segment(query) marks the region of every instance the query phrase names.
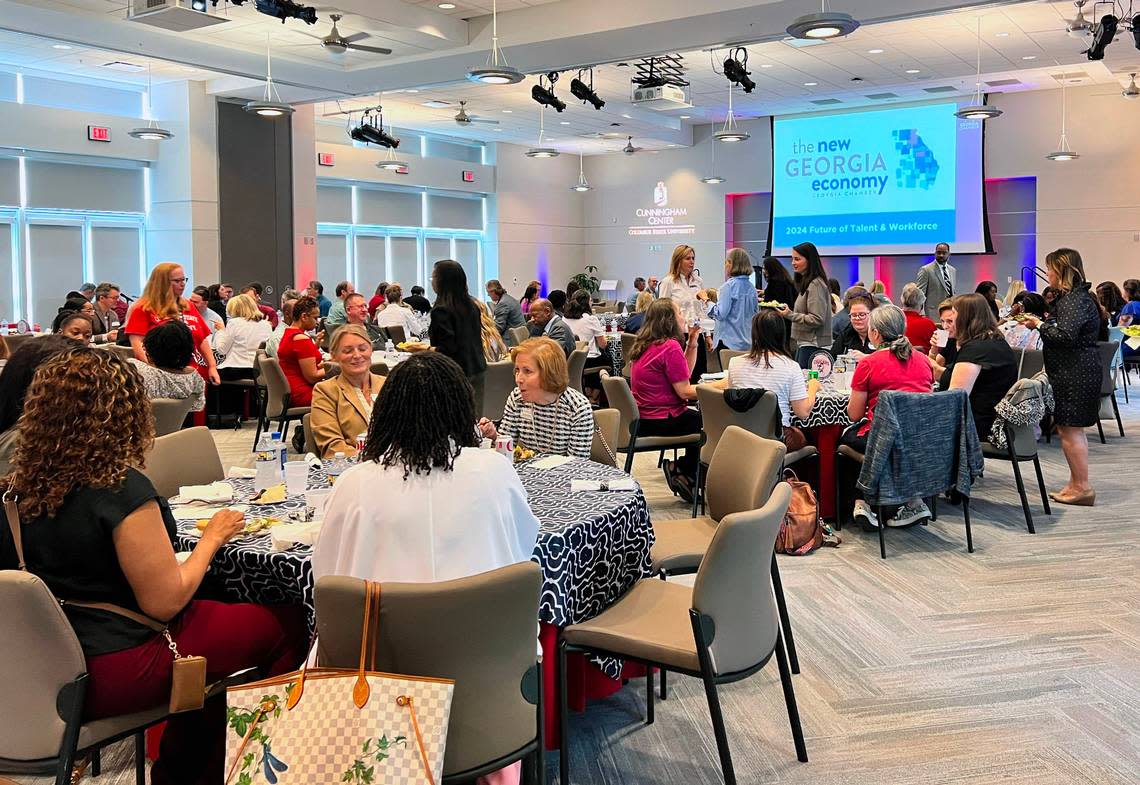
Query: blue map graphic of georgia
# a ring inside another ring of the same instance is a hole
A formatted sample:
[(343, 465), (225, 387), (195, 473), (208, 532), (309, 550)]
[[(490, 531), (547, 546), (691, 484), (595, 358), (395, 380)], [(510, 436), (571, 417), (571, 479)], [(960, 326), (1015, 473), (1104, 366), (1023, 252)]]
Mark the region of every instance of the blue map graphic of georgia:
[(897, 187), (912, 189), (917, 187), (926, 190), (934, 185), (939, 170), (939, 166), (933, 152), (925, 143), (919, 135), (917, 129), (902, 129), (892, 132), (896, 150), (900, 156), (895, 172)]

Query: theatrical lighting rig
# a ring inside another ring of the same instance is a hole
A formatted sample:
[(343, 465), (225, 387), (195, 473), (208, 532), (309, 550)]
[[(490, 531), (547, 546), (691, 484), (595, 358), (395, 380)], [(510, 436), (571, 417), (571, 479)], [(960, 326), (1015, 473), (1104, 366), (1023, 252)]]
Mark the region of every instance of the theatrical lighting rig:
[(636, 74), (630, 79), (632, 83), (644, 88), (659, 87), (669, 85), (680, 88), (688, 87), (690, 83), (684, 77), (684, 66), (682, 57), (678, 54), (665, 55), (643, 58), (635, 65)]
[(349, 134), (352, 139), (363, 143), (375, 145), (392, 149), (399, 147), (400, 140), (384, 130), (383, 121), (382, 106), (365, 109), (360, 124), (350, 129)]
[(570, 86), (570, 93), (583, 102), (589, 102), (596, 110), (600, 110), (605, 106), (605, 101), (598, 96), (593, 87), (593, 68), (589, 69), (590, 80), (589, 87), (581, 78), (583, 71), (578, 71), (578, 76), (571, 81)]
[(550, 86), (548, 87), (543, 86), (543, 76), (540, 75), (538, 84), (533, 86), (531, 91), (532, 99), (543, 106), (548, 106), (554, 109), (559, 113), (563, 112), (566, 107), (565, 102), (558, 98), (553, 91), (553, 87), (559, 76), (558, 72), (551, 72), (545, 76)]
[(1114, 38), (1121, 20), (1117, 16), (1106, 13), (1092, 29), (1092, 42), (1085, 53), (1090, 61), (1098, 61), (1104, 58), (1105, 50)]
[(747, 69), (748, 51), (746, 47), (736, 47), (723, 62), (724, 75), (733, 83), (740, 85), (745, 93), (751, 93), (756, 86), (754, 81), (749, 78), (750, 73)]
[[(297, 19), (309, 25), (315, 24), (317, 20), (317, 11), (315, 7), (305, 6), (290, 0), (254, 0), (255, 8), (260, 13), (280, 19), (283, 24), (290, 18)], [(226, 0), (231, 4), (237, 6), (243, 5), (249, 0)], [(219, 0), (211, 0), (212, 5), (216, 7)]]

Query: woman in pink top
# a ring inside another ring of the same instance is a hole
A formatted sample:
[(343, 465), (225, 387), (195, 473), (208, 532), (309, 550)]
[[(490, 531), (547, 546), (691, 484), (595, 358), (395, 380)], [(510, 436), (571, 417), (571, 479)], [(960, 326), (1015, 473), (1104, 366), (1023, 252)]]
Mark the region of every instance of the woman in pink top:
[[(852, 379), (847, 416), (857, 424), (848, 428), (840, 438), (840, 443), (852, 447), (863, 455), (866, 451), (867, 439), (879, 395), (884, 390), (931, 393), (934, 378), (932, 364), (928, 357), (914, 350), (905, 334), (907, 321), (903, 311), (895, 305), (880, 305), (871, 312), (868, 331), (872, 345), (881, 348), (860, 360)], [(930, 511), (922, 500), (916, 497), (907, 501), (888, 522), (887, 526), (905, 526), (930, 517)], [(867, 529), (875, 529), (879, 524), (876, 515), (856, 488), (853, 518)]]
[[(687, 342), (680, 326), (685, 323), (678, 305), (670, 299), (660, 299), (653, 302), (645, 313), (644, 321), (630, 352), (631, 370), (631, 390), (639, 409), (640, 419), (637, 433), (641, 436), (675, 436), (699, 433), (703, 427), (699, 411), (688, 408), (688, 403), (697, 397), (690, 378), (697, 354), (700, 325), (689, 327)], [(675, 462), (667, 461), (664, 466), (665, 476), (671, 490), (688, 502), (692, 501), (694, 480), (699, 454), (697, 447), (688, 447), (683, 458)]]

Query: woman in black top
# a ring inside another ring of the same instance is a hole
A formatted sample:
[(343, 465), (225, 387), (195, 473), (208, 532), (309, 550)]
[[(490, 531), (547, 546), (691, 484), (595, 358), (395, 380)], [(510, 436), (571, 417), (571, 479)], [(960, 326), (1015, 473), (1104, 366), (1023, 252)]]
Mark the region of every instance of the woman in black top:
[(975, 293), (983, 296), (996, 319), (999, 315), (999, 307), (997, 301), (998, 289), (996, 283), (988, 280), (984, 280), (977, 285)]
[[(55, 356), (40, 367), (27, 394), (10, 475), (3, 479), (9, 493), (16, 498), (27, 570), (41, 578), (63, 606), (84, 653), (88, 678), (84, 700), (85, 721), (162, 707), (170, 700), (173, 656), (163, 635), (122, 615), (70, 603), (109, 603), (146, 616), (166, 626), (181, 655), (206, 657), (208, 683), (247, 667), (261, 667), (267, 674), (288, 672), (302, 660), (307, 639), (302, 608), (233, 604), (193, 599), (215, 554), (243, 525), (243, 514), (226, 509), (211, 517), (190, 557), (180, 564), (171, 546), (176, 526), (169, 507), (138, 468), (153, 444), (153, 423), (141, 378), (124, 359), (100, 349), (76, 348)], [(198, 711), (176, 714), (168, 723), (150, 781), (156, 783), (222, 782), (225, 746), (225, 699), (222, 695)], [(10, 566), (13, 549), (9, 536), (3, 566)], [(67, 436), (66, 449), (58, 449), (60, 436)]]
[(764, 298), (768, 301), (777, 301), (785, 304), (790, 308), (794, 308), (795, 301), (798, 295), (795, 285), (788, 271), (776, 257), (770, 256), (764, 258), (763, 265), (765, 283)]
[(1055, 403), (1054, 420), (1060, 434), (1064, 454), (1070, 470), (1070, 483), (1050, 497), (1061, 503), (1092, 506), (1096, 496), (1088, 477), (1087, 439), (1083, 429), (1096, 424), (1099, 414), (1102, 371), (1097, 337), (1102, 327), (1100, 307), (1090, 291), (1090, 285), (1085, 279), (1082, 259), (1075, 249), (1061, 248), (1047, 255), (1046, 264), (1050, 286), (1058, 292), (1051, 309), (1053, 320), (1045, 323), (1031, 316), (1024, 321), (1027, 326), (1038, 329), (1043, 342), (1045, 369), (1053, 389)]
[(1000, 331), (985, 296), (974, 293), (953, 298), (954, 327), (958, 349), (954, 361), (943, 372), (940, 382), (940, 390), (963, 389), (968, 392), (975, 425), (980, 439), (988, 441), (995, 417), (994, 407), (1005, 395), (1017, 380), (1017, 358)]
[(459, 364), (473, 388), (476, 412), (482, 413), (486, 366), (481, 334), (481, 320), (479, 310), (468, 291), (466, 273), (457, 261), (442, 260), (435, 263), (432, 273), (432, 287), (437, 296), (430, 314), (429, 338), (433, 349), (449, 357)]
[(842, 330), (832, 345), (830, 351), (833, 356), (837, 357), (843, 354), (854, 353), (863, 355), (870, 354), (873, 350), (868, 337), (869, 319), (870, 313), (875, 306), (875, 300), (868, 294), (857, 294), (848, 299), (847, 308), (851, 320)]

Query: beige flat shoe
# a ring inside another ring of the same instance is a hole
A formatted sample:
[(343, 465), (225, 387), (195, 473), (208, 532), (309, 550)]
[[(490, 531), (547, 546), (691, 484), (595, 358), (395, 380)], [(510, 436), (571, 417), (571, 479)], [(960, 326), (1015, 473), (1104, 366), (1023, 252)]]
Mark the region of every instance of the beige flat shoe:
[(1050, 494), (1050, 498), (1059, 503), (1074, 506), (1094, 506), (1096, 494), (1095, 490), (1091, 489), (1082, 493), (1070, 495)]

